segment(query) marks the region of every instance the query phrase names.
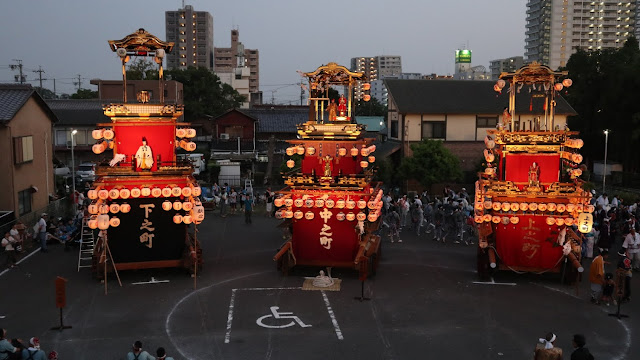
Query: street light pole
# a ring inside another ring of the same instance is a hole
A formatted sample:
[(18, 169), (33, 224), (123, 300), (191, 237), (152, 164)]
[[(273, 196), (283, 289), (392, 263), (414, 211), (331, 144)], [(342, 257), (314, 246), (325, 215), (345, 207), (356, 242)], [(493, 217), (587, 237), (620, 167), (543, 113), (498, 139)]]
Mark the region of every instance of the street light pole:
[(605, 128), (604, 132), (605, 136), (605, 142), (604, 161), (603, 180), (603, 193), (605, 193), (606, 178), (607, 170), (607, 159), (608, 141), (608, 137), (610, 130)]
[(72, 191), (73, 207), (75, 211), (76, 205), (76, 197), (75, 192), (76, 188), (75, 183), (75, 172), (74, 151), (74, 137), (77, 133), (77, 129), (73, 129), (71, 132), (71, 146), (72, 174)]

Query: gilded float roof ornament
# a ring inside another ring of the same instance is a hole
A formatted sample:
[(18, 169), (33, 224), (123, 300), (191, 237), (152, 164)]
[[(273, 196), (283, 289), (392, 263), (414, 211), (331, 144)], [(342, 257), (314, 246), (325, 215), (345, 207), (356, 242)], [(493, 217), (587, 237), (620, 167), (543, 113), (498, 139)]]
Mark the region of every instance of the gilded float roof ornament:
[(174, 46), (174, 42), (166, 42), (151, 34), (141, 27), (135, 32), (126, 36), (120, 40), (108, 40), (109, 44), (112, 51), (116, 52), (118, 48), (123, 48), (130, 52), (143, 51), (147, 51), (152, 52), (162, 48), (167, 54), (171, 52)]

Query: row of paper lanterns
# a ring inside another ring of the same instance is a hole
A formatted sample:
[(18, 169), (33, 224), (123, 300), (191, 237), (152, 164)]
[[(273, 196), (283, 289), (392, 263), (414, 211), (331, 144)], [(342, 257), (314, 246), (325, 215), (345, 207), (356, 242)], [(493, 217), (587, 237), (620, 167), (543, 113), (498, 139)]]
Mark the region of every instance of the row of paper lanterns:
[(161, 188), (157, 187), (153, 188), (148, 187), (127, 189), (128, 188), (118, 189), (113, 188), (109, 190), (103, 189), (98, 190), (94, 189), (89, 190), (87, 195), (91, 200), (100, 199), (104, 200), (109, 199), (126, 199), (130, 197), (137, 198), (141, 196), (144, 197), (152, 196), (157, 198), (161, 196), (166, 197), (174, 197), (183, 196), (187, 197), (192, 196), (200, 196), (202, 191), (200, 186), (196, 186), (194, 187), (189, 186), (185, 187), (169, 187)]
[[(367, 168), (368, 167), (370, 163), (374, 163), (375, 161), (375, 157), (373, 156), (368, 156), (368, 161), (364, 161), (364, 160), (360, 162), (360, 166), (363, 168)], [(295, 161), (291, 159), (290, 159), (286, 162), (287, 166), (287, 167), (292, 168), (295, 166)]]
[(178, 224), (183, 223), (188, 225), (192, 223), (196, 224), (200, 224), (204, 219), (205, 215), (204, 214), (204, 207), (201, 205), (196, 205), (190, 210), (183, 208), (183, 210), (190, 212), (186, 215), (176, 214), (173, 218), (173, 223)]
[[(505, 225), (510, 223), (515, 225), (519, 223), (520, 219), (518, 216), (511, 216), (511, 217), (486, 214), (484, 215), (476, 215), (474, 219), (476, 223), (491, 222), (497, 224), (501, 223)], [(564, 225), (570, 226), (574, 224), (577, 224), (577, 220), (570, 217), (565, 218), (561, 217), (547, 217), (545, 220), (546, 224), (550, 226), (555, 225), (561, 226)]]
[[(364, 157), (368, 156), (376, 150), (376, 145), (372, 145), (368, 147), (363, 146), (360, 150), (355, 146), (348, 150), (344, 147), (338, 148), (338, 156), (346, 156), (348, 151), (351, 156), (355, 157), (359, 154)], [(311, 156), (315, 155), (316, 151), (315, 147), (311, 146), (307, 147), (306, 150), (304, 146), (300, 145), (298, 146), (290, 147), (286, 149), (286, 153), (288, 156), (292, 156), (295, 154), (300, 155), (304, 155), (306, 151), (307, 154)]]
[[(336, 214), (336, 219), (339, 221), (343, 221), (345, 220), (352, 221), (356, 220), (361, 221), (367, 220), (371, 222), (375, 222), (379, 218), (380, 214), (380, 210), (376, 210), (368, 215), (363, 212), (360, 212), (356, 214), (352, 212), (346, 213), (340, 212)], [(312, 211), (308, 211), (305, 213), (299, 210), (296, 211), (281, 209), (276, 212), (276, 218), (281, 219), (285, 218), (288, 219), (294, 218), (298, 220), (304, 218), (307, 220), (314, 220), (315, 215)]]
[(104, 204), (90, 204), (87, 209), (88, 212), (93, 215), (100, 214), (107, 214), (110, 212), (114, 214), (120, 212), (125, 213), (129, 213), (131, 209), (130, 205), (126, 203), (120, 204), (112, 204), (108, 205), (103, 203)]
[(308, 198), (304, 200), (300, 198), (296, 199), (286, 198), (278, 198), (274, 200), (275, 207), (281, 207), (283, 206), (290, 207), (294, 206), (299, 208), (303, 206), (309, 208), (313, 207), (320, 208), (324, 207), (331, 208), (335, 207), (339, 209), (347, 208), (348, 209), (355, 209), (356, 207), (360, 209), (368, 208), (372, 210), (375, 209), (381, 209), (383, 204), (380, 200), (365, 201), (361, 199), (357, 201), (353, 200), (347, 200), (341, 199), (337, 200), (329, 199), (316, 199)]
[(88, 228), (95, 229), (106, 230), (110, 227), (118, 227), (120, 224), (120, 219), (116, 217), (109, 217), (109, 215), (103, 214), (95, 215), (91, 216), (87, 222)]
[(499, 202), (483, 201), (485, 202), (475, 201), (475, 209), (478, 210), (510, 211), (539, 211), (543, 212), (547, 211), (552, 212), (556, 211), (561, 213), (567, 211), (569, 214), (575, 211), (592, 213), (596, 208), (592, 205), (575, 204), (571, 203), (566, 204), (560, 203), (561, 204), (551, 203), (528, 203), (524, 202), (520, 203)]
[(185, 140), (181, 140), (177, 142), (176, 143), (176, 147), (179, 147), (187, 151), (192, 151), (196, 150), (196, 146), (195, 142)]
[(106, 149), (113, 149), (115, 144), (114, 141), (102, 141), (93, 145), (92, 150), (95, 154), (99, 154), (103, 153)]
[(581, 154), (569, 152), (561, 152), (561, 157), (564, 159), (569, 160), (577, 164), (581, 163), (583, 161), (583, 157)]
[(192, 128), (177, 128), (176, 131), (176, 137), (181, 138), (192, 138), (196, 136), (196, 130)]
[(92, 131), (92, 138), (95, 140), (99, 140), (104, 138), (106, 140), (110, 140), (114, 139), (115, 135), (114, 131), (110, 128), (106, 128), (108, 129), (97, 129)]
[(565, 146), (579, 149), (583, 147), (584, 143), (585, 142), (581, 139), (566, 139), (565, 144)]

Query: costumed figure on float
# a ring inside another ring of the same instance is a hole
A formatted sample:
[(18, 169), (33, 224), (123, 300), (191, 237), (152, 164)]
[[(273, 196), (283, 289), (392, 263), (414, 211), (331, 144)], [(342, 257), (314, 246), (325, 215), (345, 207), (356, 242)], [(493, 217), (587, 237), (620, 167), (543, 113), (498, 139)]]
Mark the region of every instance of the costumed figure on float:
[[(195, 274), (202, 262), (201, 251), (196, 236), (196, 225), (204, 220), (204, 209), (199, 199), (201, 189), (193, 175), (192, 163), (176, 160), (176, 149), (180, 147), (188, 151), (195, 151), (195, 144), (192, 140), (196, 133), (188, 124), (176, 122), (183, 114), (183, 106), (178, 104), (165, 104), (163, 85), (164, 81), (162, 64), (164, 56), (172, 51), (175, 43), (162, 41), (142, 28), (120, 40), (109, 40), (110, 49), (117, 54), (122, 64), (123, 82), (123, 103), (104, 105), (104, 113), (112, 122), (99, 124), (92, 134), (96, 142), (92, 150), (98, 155), (112, 149), (112, 154), (102, 159), (96, 170), (97, 178), (88, 194), (92, 202), (88, 209), (90, 216), (87, 220), (87, 227), (100, 230), (97, 242), (93, 250), (93, 272), (99, 278), (105, 278), (108, 272), (131, 269), (175, 267), (183, 267)], [(149, 104), (150, 94), (144, 90), (136, 95), (137, 103), (129, 103), (127, 93), (126, 64), (134, 56), (152, 57), (159, 66), (159, 102)]]
[[(279, 226), (284, 232), (285, 242), (274, 258), (279, 269), (285, 274), (296, 265), (354, 268), (360, 271), (361, 276), (374, 275), (378, 264), (380, 253), (380, 237), (374, 234), (379, 229), (382, 204), (382, 191), (372, 182), (375, 145), (371, 139), (361, 137), (365, 127), (352, 121), (352, 101), (354, 88), (359, 85), (368, 91), (370, 87), (362, 73), (350, 71), (346, 68), (335, 63), (330, 63), (312, 72), (302, 74), (308, 79), (311, 92), (309, 101), (310, 113), (308, 122), (298, 126), (298, 140), (292, 140), (285, 153), (290, 157), (286, 163), (291, 170), (284, 174), (286, 188), (280, 191), (274, 203), (277, 208), (276, 217), (284, 220)], [(338, 106), (328, 95), (332, 86), (344, 89), (345, 94), (341, 95)], [(365, 93), (362, 100), (369, 101), (370, 95)]]
[[(583, 141), (563, 123), (557, 125), (555, 116), (556, 96), (564, 89), (573, 85), (566, 72), (555, 72), (548, 67), (534, 62), (512, 73), (502, 73), (494, 86), (496, 92), (508, 91), (509, 102), (496, 129), (487, 131), (484, 154), (485, 168), (476, 184), (474, 214), (479, 236), (478, 259), (478, 274), (485, 280), (494, 270), (507, 270), (538, 273), (550, 272), (561, 273), (566, 280), (574, 280), (583, 269), (580, 263), (581, 257), (582, 233), (588, 233), (592, 227), (594, 207), (590, 203), (591, 194), (583, 188), (584, 181), (579, 178), (585, 168), (582, 164), (582, 156), (577, 152), (583, 145)], [(520, 107), (522, 114), (516, 114), (516, 98), (520, 99), (530, 96), (528, 113)]]

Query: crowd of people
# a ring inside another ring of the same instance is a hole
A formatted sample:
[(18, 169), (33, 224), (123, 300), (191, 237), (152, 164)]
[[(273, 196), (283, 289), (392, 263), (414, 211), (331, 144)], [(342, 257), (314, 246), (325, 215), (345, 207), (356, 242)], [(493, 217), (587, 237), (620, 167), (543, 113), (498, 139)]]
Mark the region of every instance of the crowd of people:
[(48, 353), (41, 349), (40, 342), (37, 337), (31, 337), (26, 345), (21, 339), (15, 338), (11, 339), (7, 338), (7, 330), (3, 328), (0, 328), (0, 360), (58, 360), (58, 355), (56, 351), (51, 351)]
[[(615, 196), (610, 200), (606, 192), (596, 198), (594, 191), (592, 203), (596, 208), (594, 215), (594, 225), (590, 233), (585, 234), (585, 240), (583, 244), (583, 256), (587, 258), (593, 258), (589, 275), (591, 290), (591, 302), (596, 304), (615, 305), (618, 298), (624, 302), (631, 300), (631, 283), (632, 273), (640, 270), (640, 225), (637, 220), (640, 216), (640, 202), (637, 201), (629, 205), (625, 204), (623, 199)], [(617, 261), (610, 262), (609, 258), (614, 249), (618, 249), (617, 254)]]
[(388, 192), (382, 198), (383, 206), (382, 210), (383, 220), (383, 225), (386, 229), (391, 242), (403, 242), (400, 236), (403, 231), (413, 231), (419, 237), (423, 234), (433, 234), (433, 240), (445, 243), (451, 233), (454, 237), (453, 243), (464, 243), (468, 245), (474, 244), (472, 238), (464, 235), (474, 231), (472, 214), (474, 209), (470, 203), (470, 198), (465, 188), (461, 188), (458, 192), (453, 191), (450, 186), (446, 186), (441, 196), (431, 197), (426, 191), (421, 194), (416, 194), (412, 196), (405, 195), (395, 198)]

